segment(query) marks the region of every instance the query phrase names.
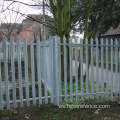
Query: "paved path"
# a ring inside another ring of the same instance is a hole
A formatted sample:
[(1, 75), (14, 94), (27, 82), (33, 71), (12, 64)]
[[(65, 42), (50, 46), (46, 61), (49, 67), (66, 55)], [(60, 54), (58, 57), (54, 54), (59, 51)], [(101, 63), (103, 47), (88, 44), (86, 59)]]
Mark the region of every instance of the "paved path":
[[(117, 87), (119, 88), (119, 75), (118, 71), (117, 73), (118, 79), (116, 79), (116, 73), (114, 70), (113, 73), (113, 90), (117, 89), (116, 88), (116, 81), (118, 81)], [(108, 86), (110, 90), (111, 87), (111, 72), (109, 69), (108, 74)], [(104, 69), (104, 70), (103, 74), (104, 72), (103, 76), (104, 80), (103, 78), (104, 83), (106, 83), (106, 69)], [(99, 82), (101, 85), (101, 69), (99, 66), (99, 75), (98, 73), (99, 77)], [(96, 81), (96, 74), (97, 76), (96, 70), (96, 66), (94, 66), (94, 81)], [(73, 76), (75, 76), (75, 61), (73, 61)], [(83, 64), (83, 72), (85, 75), (86, 68), (86, 64)], [(91, 80), (91, 67), (90, 65), (89, 72), (89, 80)]]

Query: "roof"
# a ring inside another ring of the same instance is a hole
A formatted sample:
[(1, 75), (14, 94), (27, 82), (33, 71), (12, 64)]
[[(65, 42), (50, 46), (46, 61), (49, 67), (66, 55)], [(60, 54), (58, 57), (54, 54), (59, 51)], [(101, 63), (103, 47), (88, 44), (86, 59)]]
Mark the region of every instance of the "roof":
[(101, 35), (102, 36), (107, 36), (116, 35), (120, 35), (120, 24), (119, 27), (115, 29), (111, 27), (107, 32)]

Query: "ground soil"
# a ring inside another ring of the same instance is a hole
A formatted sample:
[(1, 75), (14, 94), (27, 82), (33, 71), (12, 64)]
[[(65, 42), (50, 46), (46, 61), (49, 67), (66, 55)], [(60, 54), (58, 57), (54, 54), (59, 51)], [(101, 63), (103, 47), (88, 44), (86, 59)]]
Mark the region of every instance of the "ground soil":
[(85, 101), (85, 105), (98, 105), (96, 106), (103, 105), (110, 105), (110, 108), (76, 108), (71, 109), (67, 108), (63, 108), (57, 107), (50, 103), (48, 104), (39, 105), (27, 107), (20, 108), (7, 110), (1, 111), (0, 112), (0, 120), (120, 120), (120, 105), (118, 103), (119, 101), (115, 99), (116, 100), (111, 99), (113, 100), (98, 99), (100, 100), (91, 100)]

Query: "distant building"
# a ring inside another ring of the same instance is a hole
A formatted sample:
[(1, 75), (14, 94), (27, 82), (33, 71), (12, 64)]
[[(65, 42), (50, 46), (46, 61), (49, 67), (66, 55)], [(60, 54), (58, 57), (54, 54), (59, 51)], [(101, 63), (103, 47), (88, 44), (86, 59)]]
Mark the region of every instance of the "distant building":
[(114, 29), (111, 27), (106, 33), (102, 34), (99, 38), (99, 41), (102, 37), (104, 41), (104, 44), (106, 44), (106, 39), (108, 39), (108, 44), (111, 44), (110, 41), (112, 39), (114, 43), (113, 43), (115, 46), (115, 39), (119, 40), (118, 41), (119, 46), (120, 44), (120, 24), (119, 27), (118, 27), (115, 29)]
[[(25, 34), (27, 37), (27, 42), (30, 42), (30, 36), (33, 35), (35, 41), (37, 35), (39, 35), (42, 40), (43, 32), (43, 25), (38, 22), (43, 20), (43, 16), (41, 15), (35, 15), (31, 14), (27, 16), (27, 18), (23, 20), (21, 24), (17, 23), (5, 23), (1, 24), (0, 29), (0, 41), (2, 41), (2, 37), (5, 35), (8, 39), (10, 35), (12, 35), (14, 39), (15, 43), (18, 35), (19, 35), (21, 39), (21, 42), (25, 41), (24, 40)], [(47, 35), (48, 31), (46, 27), (45, 28), (45, 35)]]
[(111, 39), (116, 40), (114, 39), (119, 39), (120, 37), (120, 25), (118, 28), (114, 29), (112, 27), (105, 33), (100, 36), (100, 38), (104, 38), (102, 39), (108, 38), (110, 40)]

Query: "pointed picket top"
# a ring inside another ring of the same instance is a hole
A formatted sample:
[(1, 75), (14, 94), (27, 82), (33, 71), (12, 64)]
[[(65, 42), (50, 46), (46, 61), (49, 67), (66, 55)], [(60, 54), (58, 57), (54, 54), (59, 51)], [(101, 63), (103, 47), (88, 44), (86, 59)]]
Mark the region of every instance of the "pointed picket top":
[(26, 43), (27, 39), (27, 35), (24, 36), (24, 40)]
[(41, 37), (37, 36), (37, 43), (40, 44), (40, 38)]
[(88, 38), (85, 39), (86, 44), (88, 44)]
[(58, 43), (60, 43), (60, 37), (58, 35)]
[(51, 34), (49, 37), (49, 41), (52, 39)]
[(20, 37), (18, 35), (17, 40), (17, 44), (20, 44)]
[(98, 38), (96, 38), (96, 43), (98, 46)]
[(119, 40), (115, 39), (115, 45), (118, 46), (118, 41)]
[(13, 38), (14, 37), (10, 36), (10, 42), (13, 43)]
[(7, 40), (7, 37), (5, 36), (3, 36), (3, 42), (4, 44)]
[(52, 36), (52, 40), (54, 41), (55, 37), (56, 36)]
[(58, 42), (57, 39), (58, 41), (58, 37), (56, 36), (54, 36), (55, 44), (59, 43)]
[(34, 39), (32, 35), (31, 35), (30, 39), (30, 43), (33, 44)]
[(81, 38), (78, 39), (79, 43), (78, 41), (79, 45), (80, 43)]
[(106, 45), (108, 45), (108, 38), (106, 38)]
[(101, 45), (103, 45), (103, 38), (100, 39)]
[(40, 36), (37, 35), (37, 42), (39, 40), (40, 42)]
[(111, 42), (111, 45), (113, 45), (113, 39), (111, 37), (111, 41), (110, 39)]
[(69, 39), (69, 43), (72, 44), (72, 38), (70, 37)]
[(46, 37), (44, 35), (43, 39), (44, 43), (46, 41)]
[(13, 41), (13, 36), (11, 35), (10, 37), (10, 41)]
[(77, 40), (79, 39), (75, 38), (75, 44), (77, 44)]
[(4, 47), (3, 48), (5, 53), (6, 50), (7, 45), (6, 47), (7, 44), (7, 37), (5, 36), (3, 36), (3, 45)]
[(66, 37), (63, 38), (63, 43), (66, 44)]
[(83, 44), (83, 40), (84, 39), (80, 38), (80, 44)]
[(93, 38), (90, 39), (92, 46), (93, 44)]

